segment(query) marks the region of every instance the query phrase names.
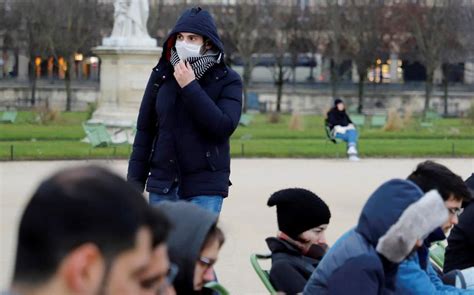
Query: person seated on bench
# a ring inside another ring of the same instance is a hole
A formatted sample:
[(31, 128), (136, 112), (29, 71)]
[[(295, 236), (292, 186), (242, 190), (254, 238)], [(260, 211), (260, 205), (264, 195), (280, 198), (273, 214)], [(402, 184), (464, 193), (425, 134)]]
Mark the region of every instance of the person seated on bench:
[(317, 195), (310, 191), (299, 188), (282, 189), (274, 193), (268, 200), (267, 205), (271, 207), (276, 205), (279, 231), (278, 237), (271, 237), (266, 239), (267, 244), (272, 253), (272, 266), (270, 270), (270, 279), (276, 290), (289, 294), (294, 294), (302, 292), (307, 281), (325, 253), (328, 247), (326, 243), (325, 234), (331, 215), (328, 206)]
[(327, 123), (334, 137), (344, 140), (348, 145), (347, 152), (349, 159), (355, 161), (359, 160), (358, 155), (357, 147), (358, 133), (356, 128), (348, 115), (345, 110), (345, 106), (343, 101), (339, 98), (335, 100), (334, 106), (327, 114)]

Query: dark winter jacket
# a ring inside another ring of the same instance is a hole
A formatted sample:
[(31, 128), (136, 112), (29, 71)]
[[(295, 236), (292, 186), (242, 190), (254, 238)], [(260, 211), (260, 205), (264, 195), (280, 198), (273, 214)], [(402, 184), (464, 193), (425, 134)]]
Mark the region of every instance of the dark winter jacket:
[(336, 108), (338, 107), (333, 107), (327, 114), (327, 122), (328, 126), (332, 129), (333, 127), (337, 125), (345, 127), (352, 123), (351, 119), (349, 117), (345, 111), (340, 111)]
[(217, 215), (188, 202), (170, 202), (166, 201), (159, 203), (158, 208), (168, 217), (172, 224), (172, 228), (167, 241), (168, 251), (170, 261), (178, 266), (178, 273), (173, 284), (178, 294), (202, 294), (202, 292), (193, 292), (195, 266), (197, 262), (207, 234), (213, 225), (217, 223)]
[(448, 238), (448, 244), (445, 255), (444, 270), (445, 273), (456, 269), (460, 270), (474, 266), (474, 204), (470, 203), (465, 209), (459, 218), (459, 223), (454, 226)]
[(296, 294), (302, 292), (309, 278), (319, 263), (320, 259), (311, 258), (303, 255), (300, 250), (288, 242), (278, 238), (271, 237), (266, 239), (267, 244), (272, 254), (272, 265), (270, 271), (270, 280), (277, 291), (283, 292), (286, 294)]
[(229, 138), (236, 128), (241, 115), (242, 83), (239, 75), (221, 62), (210, 68), (199, 81), (195, 80), (181, 89), (173, 75), (174, 69), (170, 62), (170, 53), (178, 32), (189, 32), (198, 34), (209, 38), (218, 50), (223, 54), (223, 45), (219, 38), (215, 24), (210, 14), (203, 10), (193, 8), (182, 15), (163, 46), (163, 54), (157, 66), (153, 69), (146, 88), (140, 109), (137, 124), (137, 131), (128, 168), (128, 180), (143, 190), (146, 182), (146, 191), (166, 194), (175, 185), (179, 186), (178, 196), (185, 198), (200, 195), (219, 195), (226, 197), (228, 193), (230, 170), (230, 157)]
[(379, 240), (398, 219), (407, 207), (422, 197), (423, 193), (415, 184), (410, 181), (396, 179), (386, 182), (375, 191), (368, 200), (363, 209), (357, 226), (339, 238), (326, 254), (309, 280), (304, 290), (304, 294), (376, 294), (380, 295), (393, 293), (395, 289), (395, 282), (398, 265), (389, 261), (381, 255), (377, 253), (375, 249)]
[[(474, 266), (474, 202), (472, 201), (465, 207), (464, 211), (459, 218), (458, 224), (454, 226), (448, 238), (448, 244), (445, 255), (444, 270), (445, 273), (456, 269), (460, 270)], [(471, 192), (473, 199), (474, 197), (474, 172), (465, 182)]]

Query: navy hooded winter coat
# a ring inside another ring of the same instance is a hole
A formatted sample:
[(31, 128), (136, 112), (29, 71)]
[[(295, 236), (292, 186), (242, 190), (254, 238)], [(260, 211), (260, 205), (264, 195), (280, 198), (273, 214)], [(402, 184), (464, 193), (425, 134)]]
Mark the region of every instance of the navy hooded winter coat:
[[(162, 194), (167, 194), (174, 185), (179, 185), (179, 197), (186, 198), (201, 195), (220, 195), (226, 198), (230, 181), (230, 155), (229, 138), (236, 128), (240, 119), (242, 100), (242, 83), (239, 75), (223, 63), (223, 45), (218, 35), (216, 26), (210, 14), (199, 8), (193, 8), (184, 12), (169, 35), (163, 47), (163, 54), (157, 66), (153, 69), (146, 88), (140, 109), (137, 124), (137, 131), (129, 163), (127, 179), (143, 190), (146, 184), (147, 191)], [(221, 51), (221, 62), (210, 68), (199, 81), (195, 80), (181, 89), (173, 75), (174, 70), (170, 60), (171, 51), (178, 32), (190, 32), (209, 38), (216, 50)]]
[(376, 252), (376, 248), (378, 241), (399, 218), (405, 209), (422, 197), (423, 193), (420, 188), (410, 181), (395, 179), (385, 183), (372, 194), (365, 205), (359, 218), (358, 225), (338, 239), (323, 258), (305, 286), (304, 294), (347, 294), (380, 295), (391, 294), (395, 292), (396, 276), (399, 265), (389, 261), (384, 257)]

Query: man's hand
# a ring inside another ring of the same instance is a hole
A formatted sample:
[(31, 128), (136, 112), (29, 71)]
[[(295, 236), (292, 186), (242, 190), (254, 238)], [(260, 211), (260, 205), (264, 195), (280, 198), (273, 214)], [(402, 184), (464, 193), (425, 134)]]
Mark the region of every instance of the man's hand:
[(174, 68), (174, 76), (180, 87), (183, 88), (193, 81), (194, 79), (195, 81), (195, 75), (193, 70), (189, 63), (187, 62), (180, 61)]

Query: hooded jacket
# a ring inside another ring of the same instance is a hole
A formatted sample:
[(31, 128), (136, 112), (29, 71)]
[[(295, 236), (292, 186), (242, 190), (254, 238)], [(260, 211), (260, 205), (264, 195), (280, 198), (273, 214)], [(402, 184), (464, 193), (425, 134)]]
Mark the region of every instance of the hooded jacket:
[(173, 284), (178, 294), (190, 294), (197, 293), (193, 291), (194, 272), (195, 267), (208, 232), (217, 222), (217, 215), (188, 202), (171, 202), (166, 201), (159, 203), (158, 207), (168, 218), (173, 226), (167, 241), (169, 260), (178, 266), (178, 273)]
[[(194, 8), (184, 12), (167, 38), (163, 46), (163, 53), (157, 65), (152, 71), (142, 101), (137, 122), (137, 130), (129, 163), (127, 179), (143, 190), (146, 183), (146, 190), (160, 194), (167, 194), (173, 186), (179, 185), (178, 196), (185, 198), (201, 195), (218, 195), (226, 197), (230, 183), (230, 155), (229, 138), (236, 128), (241, 115), (242, 83), (239, 75), (223, 63), (223, 45), (218, 35), (216, 26), (210, 14), (199, 8)], [(178, 32), (188, 32), (198, 34), (208, 38), (220, 53), (219, 63), (208, 69), (200, 80), (194, 80), (183, 88), (179, 86), (173, 75), (174, 70), (170, 60), (171, 52)]]
[(399, 218), (406, 208), (421, 198), (423, 192), (411, 181), (395, 179), (387, 182), (381, 186), (370, 196), (363, 209), (356, 227), (339, 238), (333, 246), (323, 258), (315, 272), (311, 276), (304, 290), (304, 294), (389, 294), (395, 291), (395, 282), (398, 264), (391, 262), (375, 251), (379, 240)]

